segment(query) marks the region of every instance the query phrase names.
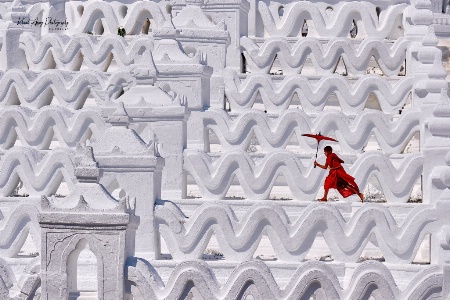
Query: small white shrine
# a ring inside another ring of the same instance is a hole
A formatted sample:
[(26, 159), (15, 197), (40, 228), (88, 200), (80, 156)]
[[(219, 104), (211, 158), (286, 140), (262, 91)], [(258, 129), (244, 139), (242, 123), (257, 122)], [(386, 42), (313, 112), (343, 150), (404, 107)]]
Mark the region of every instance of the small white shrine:
[[(74, 300), (91, 299), (114, 300), (180, 299), (199, 300), (228, 299), (257, 300), (449, 299), (450, 293), (450, 7), (446, 0), (339, 1), (235, 0), (109, 1), (16, 0), (0, 2), (0, 300)], [(355, 195), (345, 198), (333, 190), (327, 203), (318, 203), (328, 171), (313, 167), (317, 142), (301, 134), (319, 132), (339, 142), (320, 142), (318, 162), (324, 164), (323, 146), (330, 145), (345, 162), (344, 169), (355, 178), (365, 197), (365, 204)]]

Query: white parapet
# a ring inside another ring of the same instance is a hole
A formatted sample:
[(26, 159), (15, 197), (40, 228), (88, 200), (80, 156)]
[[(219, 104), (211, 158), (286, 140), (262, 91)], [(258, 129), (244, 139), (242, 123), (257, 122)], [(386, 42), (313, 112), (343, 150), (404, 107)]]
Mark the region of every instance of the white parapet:
[[(14, 1), (0, 4), (0, 299), (195, 299), (446, 299), (450, 294), (450, 100), (448, 96), (448, 42), (450, 22), (448, 3), (440, 0), (339, 1), (197, 0), (165, 1)], [(314, 162), (325, 164), (324, 146), (332, 146), (347, 174), (355, 178), (354, 194), (346, 198), (333, 188), (326, 203), (315, 202), (323, 194), (325, 179), (340, 173), (315, 167)], [(305, 134), (322, 134), (338, 140), (317, 142)], [(365, 197), (364, 204), (357, 195), (360, 191)]]

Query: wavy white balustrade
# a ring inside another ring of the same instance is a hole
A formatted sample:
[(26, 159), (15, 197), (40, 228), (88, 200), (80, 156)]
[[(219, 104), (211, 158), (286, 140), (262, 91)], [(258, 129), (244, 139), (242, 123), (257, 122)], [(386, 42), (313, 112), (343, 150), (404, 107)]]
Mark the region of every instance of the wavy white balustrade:
[(98, 136), (106, 129), (106, 125), (98, 110), (90, 110), (86, 109), (75, 111), (71, 111), (61, 107), (44, 107), (38, 110), (32, 110), (25, 107), (17, 106), (9, 106), (0, 110), (0, 148), (7, 149), (12, 148), (18, 139), (23, 146), (33, 147), (40, 150), (44, 150), (48, 149), (51, 142), (55, 139), (64, 147), (75, 148), (78, 143), (86, 141), (91, 135)]
[(347, 222), (336, 206), (323, 204), (312, 204), (306, 207), (296, 221), (291, 221), (284, 210), (279, 206), (270, 202), (266, 204), (256, 204), (248, 208), (246, 213), (239, 221), (229, 205), (221, 203), (206, 203), (199, 207), (192, 216), (186, 218), (176, 206), (157, 206), (155, 213), (160, 231), (174, 260), (181, 260), (201, 258), (213, 234), (217, 239), (219, 247), (226, 260), (235, 261), (251, 260), (263, 235), (267, 234), (279, 261), (303, 261), (310, 250), (316, 236), (321, 233), (329, 247), (335, 262), (357, 262), (373, 234), (387, 263), (411, 263), (416, 255), (422, 240), (438, 226), (448, 225), (449, 221), (444, 216), (450, 212), (450, 205), (441, 203), (436, 206), (418, 207), (411, 211), (402, 225), (397, 224), (388, 208), (378, 205), (367, 204), (361, 207)]
[(413, 77), (407, 76), (401, 77), (393, 84), (386, 78), (374, 75), (369, 75), (356, 79), (351, 84), (349, 78), (338, 75), (333, 75), (317, 78), (310, 78), (300, 75), (293, 75), (283, 78), (281, 82), (275, 81), (274, 77), (266, 74), (248, 74), (242, 82), (237, 73), (226, 72), (224, 79), (226, 96), (233, 112), (244, 112), (247, 108), (252, 108), (259, 94), (267, 111), (279, 113), (287, 109), (291, 103), (293, 96), (297, 94), (303, 109), (308, 113), (322, 111), (326, 104), (329, 96), (334, 93), (339, 101), (340, 107), (345, 114), (356, 114), (362, 112), (371, 93), (375, 94), (384, 113), (395, 113), (404, 106), (413, 86)]
[(370, 288), (377, 288), (380, 294), (387, 299), (418, 299), (425, 294), (439, 297), (443, 287), (442, 266), (429, 267), (417, 274), (404, 291), (399, 290), (390, 270), (380, 262), (364, 262), (358, 266), (350, 279), (350, 284), (344, 289), (333, 269), (325, 263), (317, 262), (307, 262), (298, 267), (288, 284), (282, 288), (276, 282), (270, 268), (263, 262), (253, 261), (241, 263), (235, 267), (225, 284), (221, 285), (216, 277), (213, 267), (202, 261), (186, 261), (177, 265), (173, 271), (167, 283), (163, 282), (156, 269), (150, 268), (146, 262), (139, 259), (131, 258), (127, 262), (128, 278), (137, 288), (141, 295), (133, 295), (135, 299), (179, 299), (184, 291), (193, 284), (203, 299), (237, 299), (250, 287), (254, 299), (302, 299), (307, 296), (309, 297), (321, 287), (325, 299), (341, 299), (345, 300), (358, 299), (370, 296)]
[(82, 107), (90, 92), (99, 101), (104, 101), (118, 96), (124, 87), (132, 84), (134, 79), (130, 72), (124, 71), (117, 72), (111, 75), (105, 73), (90, 71), (73, 72), (54, 70), (48, 70), (40, 72), (26, 71), (15, 69), (4, 72), (0, 72), (0, 107), (20, 104), (21, 106), (36, 109), (50, 104), (55, 96), (60, 106), (73, 109), (78, 109)]
[[(170, 16), (158, 3), (151, 1), (138, 1), (131, 4), (100, 2), (72, 2), (66, 4), (66, 13), (71, 33), (83, 33), (91, 31), (97, 21), (101, 21), (104, 29), (104, 34), (117, 34), (117, 30), (121, 25), (125, 29), (127, 34), (137, 34), (141, 33), (142, 28), (148, 17), (156, 28), (166, 27), (173, 28)], [(81, 5), (82, 9), (78, 9)], [(80, 10), (83, 13), (80, 15)]]
[(57, 149), (50, 151), (39, 151), (31, 148), (15, 147), (7, 151), (1, 156), (0, 165), (0, 196), (10, 196), (20, 182), (22, 182), (29, 195), (32, 196), (51, 195), (55, 193), (63, 180), (67, 183), (69, 190), (73, 190), (75, 182), (74, 173), (74, 152), (66, 149)]
[(364, 39), (357, 47), (351, 40), (344, 38), (334, 38), (324, 45), (317, 39), (307, 37), (299, 40), (293, 45), (285, 38), (274, 38), (266, 39), (263, 44), (259, 46), (251, 39), (245, 36), (240, 38), (240, 45), (251, 73), (269, 73), (275, 58), (278, 58), (282, 68), (283, 74), (287, 75), (300, 73), (304, 65), (307, 58), (310, 57), (315, 68), (316, 73), (322, 75), (333, 74), (341, 57), (350, 75), (365, 75), (371, 59), (373, 57), (379, 66), (384, 75), (391, 76), (395, 76), (399, 74), (400, 70), (406, 59), (406, 52), (410, 43), (405, 38), (396, 40), (394, 44), (390, 45), (381, 39), (371, 38)]
[(269, 151), (286, 147), (291, 140), (294, 133), (301, 149), (308, 149), (312, 152), (316, 150), (316, 142), (301, 136), (301, 134), (312, 132), (320, 132), (324, 135), (329, 135), (333, 131), (344, 152), (360, 153), (367, 144), (372, 134), (374, 135), (383, 152), (387, 154), (400, 153), (415, 133), (419, 132), (420, 112), (409, 110), (397, 119), (393, 120), (380, 111), (365, 111), (357, 115), (355, 119), (351, 120), (344, 113), (337, 111), (328, 111), (320, 113), (316, 118), (310, 118), (303, 110), (295, 110), (285, 111), (277, 117), (272, 118), (260, 110), (246, 110), (233, 119), (227, 112), (220, 110), (209, 110), (199, 116), (204, 127), (213, 131), (219, 140), (220, 145), (224, 151), (237, 150), (247, 150), (254, 135), (264, 151)]
[(37, 218), (39, 210), (34, 204), (22, 202), (12, 210), (8, 217), (0, 222), (0, 257), (12, 257), (17, 256), (25, 241), (28, 235), (31, 233), (32, 239), (35, 244), (36, 249), (40, 249), (41, 235), (41, 230)]
[[(265, 28), (255, 28), (256, 38), (241, 37), (237, 52), (245, 54), (246, 68), (252, 75), (232, 73), (227, 66), (214, 70), (211, 86), (225, 93), (232, 112), (211, 110), (192, 112), (191, 117), (199, 118), (189, 130), (200, 132), (185, 147), (207, 148), (207, 131), (213, 131), (225, 154), (186, 150), (183, 154), (185, 169), (177, 169), (167, 162), (162, 173), (191, 174), (204, 199), (193, 200), (174, 199), (174, 205), (157, 199), (150, 231), (160, 232), (173, 256), (173, 261), (129, 259), (125, 276), (134, 286), (129, 290), (133, 299), (179, 299), (198, 294), (205, 299), (294, 299), (315, 297), (330, 299), (365, 299), (371, 296), (389, 299), (415, 299), (439, 297), (446, 281), (445, 256), (450, 205), (446, 203), (391, 205), (408, 201), (411, 192), (422, 174), (427, 153), (400, 154), (410, 139), (422, 128), (444, 135), (445, 106), (438, 122), (429, 121), (418, 106), (403, 108), (410, 94), (414, 97), (415, 72), (420, 71), (424, 77), (441, 78), (432, 68), (408, 69), (408, 76), (398, 76), (403, 65), (417, 65), (417, 61), (433, 63), (435, 39), (432, 32), (421, 41), (426, 34), (412, 24), (428, 26), (428, 3), (406, 3), (402, 0), (393, 0), (389, 3), (349, 2), (261, 2), (248, 13), (249, 21)], [(36, 196), (55, 194), (63, 179), (71, 192), (75, 188), (73, 147), (93, 136), (101, 136), (107, 126), (99, 109), (84, 107), (85, 100), (95, 98), (97, 106), (113, 99), (150, 72), (140, 72), (129, 65), (142, 65), (143, 53), (154, 49), (153, 33), (162, 37), (174, 34), (186, 52), (205, 61), (204, 51), (228, 58), (233, 47), (212, 52), (205, 48), (219, 46), (192, 30), (180, 40), (172, 25), (169, 2), (138, 1), (126, 4), (113, 1), (71, 1), (60, 7), (50, 3), (24, 4), (31, 19), (67, 15), (68, 35), (22, 33), (19, 43), (31, 71), (7, 70), (0, 72), (0, 196), (11, 196), (19, 183), (31, 197), (1, 199), (8, 208), (0, 222), (0, 257), (0, 293), (0, 299), (43, 298), (47, 279), (40, 290), (39, 263), (50, 264), (61, 260), (60, 252), (48, 249), (48, 258), (15, 257), (30, 233), (39, 252), (44, 254), (37, 220), (38, 208), (24, 201)], [(366, 204), (334, 203), (322, 204), (307, 202), (315, 198), (328, 172), (312, 166), (316, 142), (301, 137), (302, 133), (319, 132), (338, 138), (346, 168), (362, 189), (376, 178), (389, 204)], [(203, 23), (226, 30), (232, 36), (245, 30), (247, 4), (235, 3), (225, 9), (216, 3), (207, 3), (196, 10), (206, 9)], [(130, 106), (126, 102), (110, 121), (124, 124), (137, 121), (136, 132), (146, 140), (154, 140), (153, 129), (164, 125), (147, 116), (151, 109), (142, 107), (142, 118), (126, 116)], [(327, 243), (333, 258), (333, 262), (302, 262), (315, 243)], [(257, 262), (252, 260), (262, 239), (268, 237), (277, 256), (277, 261)], [(177, 62), (179, 48), (162, 43), (159, 58), (174, 68), (183, 67), (185, 57)], [(206, 263), (198, 260), (214, 238), (225, 256), (223, 260)], [(369, 262), (357, 263), (369, 242), (378, 247), (387, 263)], [(432, 266), (410, 264), (420, 253), (421, 242), (429, 236)], [(294, 200), (282, 206), (267, 199), (287, 185)], [(246, 198), (231, 205), (229, 200), (211, 201), (225, 198), (231, 186), (237, 184), (242, 187)], [(158, 146), (162, 156), (181, 155), (183, 144), (166, 143)], [(432, 171), (430, 185), (446, 186), (444, 167), (438, 164)], [(112, 173), (103, 178), (116, 193), (123, 194), (122, 181)], [(383, 151), (361, 153), (373, 134)], [(258, 141), (263, 153), (246, 153), (254, 136)], [(434, 90), (432, 82), (418, 91), (429, 101)], [(275, 60), (281, 64), (284, 75), (268, 75)], [(18, 275), (28, 259), (36, 263), (22, 272), (23, 278), (16, 281), (10, 265)], [(317, 76), (300, 76), (305, 63), (311, 71), (310, 60)], [(96, 173), (94, 158), (85, 162), (83, 171)], [(199, 84), (186, 76), (177, 80), (188, 88)], [(384, 77), (365, 74), (377, 63)], [(431, 48), (415, 57), (409, 52), (420, 45)], [(0, 15), (5, 19), (11, 4), (0, 4)], [(145, 257), (157, 256), (158, 248), (147, 247)], [(58, 141), (64, 149), (47, 150), (51, 141)], [(348, 76), (333, 74), (344, 63)], [(126, 38), (117, 36), (118, 26), (125, 26)], [(290, 152), (292, 142), (298, 143), (300, 155)], [(8, 28), (0, 44), (10, 42)], [(171, 111), (167, 110), (167, 125), (173, 121)], [(174, 3), (174, 17), (183, 5)], [(250, 108), (261, 108), (260, 99), (269, 113)], [(61, 274), (45, 272), (57, 281)], [(377, 106), (377, 99), (382, 111), (366, 109)], [(63, 238), (74, 235), (69, 227), (66, 234)], [(356, 37), (349, 38), (354, 24)], [(160, 83), (166, 92), (171, 84)], [(210, 79), (201, 77), (202, 85)], [(289, 109), (299, 104), (303, 109)], [(332, 104), (338, 111), (328, 111)], [(128, 180), (138, 180), (134, 173)], [(99, 272), (98, 280), (106, 280)], [(156, 178), (155, 189), (161, 186)]]
[[(275, 150), (265, 155), (257, 164), (248, 153), (237, 150), (229, 151), (214, 162), (204, 151), (188, 149), (184, 151), (184, 168), (193, 178), (201, 193), (204, 198), (223, 199), (231, 185), (235, 175), (247, 198), (252, 199), (269, 199), (270, 193), (278, 176), (283, 175), (294, 199), (305, 201), (312, 201), (319, 190), (328, 171), (313, 168), (312, 162), (305, 166), (292, 152), (284, 150)], [(403, 155), (398, 167), (394, 166), (390, 159), (380, 152), (367, 152), (358, 157), (355, 163), (347, 168), (349, 174), (356, 178), (356, 181), (362, 191), (373, 175), (379, 182), (382, 190), (388, 202), (400, 203), (406, 202), (417, 180), (422, 175), (423, 165), (423, 158), (421, 153)]]
[(20, 36), (20, 47), (25, 53), (30, 70), (35, 70), (58, 69), (72, 71), (79, 71), (81, 66), (84, 65), (90, 69), (100, 71), (106, 71), (114, 58), (119, 68), (125, 67), (135, 63), (139, 53), (143, 53), (147, 50), (153, 50), (154, 44), (153, 38), (149, 37), (140, 36), (133, 38), (130, 42), (119, 36), (94, 36), (87, 34), (77, 34), (72, 36), (57, 34), (48, 34), (39, 38), (31, 33), (25, 33)]
[(21, 277), (17, 281), (13, 272), (13, 271), (6, 260), (0, 257), (0, 299), (5, 300), (33, 299), (37, 296), (36, 293), (37, 290), (40, 286), (40, 259), (39, 257), (30, 261), (27, 265)]
[[(258, 9), (261, 16), (264, 27), (270, 37), (294, 37), (301, 36), (302, 32), (302, 27), (305, 20), (308, 22), (308, 36), (320, 38), (349, 37), (349, 32), (354, 20), (358, 20), (358, 33), (357, 37), (387, 38), (391, 33), (398, 30), (397, 26), (404, 24), (403, 13), (408, 4), (397, 4), (389, 7), (378, 17), (376, 10), (376, 6), (370, 3), (356, 2), (345, 2), (338, 6), (334, 6), (332, 15), (329, 17), (325, 9), (321, 10), (316, 4), (308, 1), (295, 2), (284, 6), (284, 14), (281, 18), (276, 10), (271, 10), (265, 2), (261, 1), (258, 4)], [(395, 21), (399, 20), (400, 24)]]

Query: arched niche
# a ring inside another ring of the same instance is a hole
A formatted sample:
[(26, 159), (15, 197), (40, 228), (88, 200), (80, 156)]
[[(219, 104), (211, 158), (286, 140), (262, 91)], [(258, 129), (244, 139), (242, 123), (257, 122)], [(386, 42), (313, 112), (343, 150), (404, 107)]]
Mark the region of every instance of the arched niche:
[(85, 238), (81, 238), (77, 243), (74, 250), (69, 255), (67, 259), (67, 285), (69, 297), (69, 300), (87, 297), (92, 297), (96, 298), (98, 294), (98, 263), (96, 255), (90, 250), (89, 243)]

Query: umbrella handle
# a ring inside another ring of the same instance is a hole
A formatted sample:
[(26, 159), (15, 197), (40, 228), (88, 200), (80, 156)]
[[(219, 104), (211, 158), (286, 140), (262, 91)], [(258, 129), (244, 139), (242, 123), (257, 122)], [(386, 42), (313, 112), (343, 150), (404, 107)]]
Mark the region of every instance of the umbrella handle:
[[(318, 140), (316, 151), (315, 157), (317, 160), (318, 149), (319, 145), (319, 141)], [(316, 168), (316, 165), (314, 165), (314, 168)]]

